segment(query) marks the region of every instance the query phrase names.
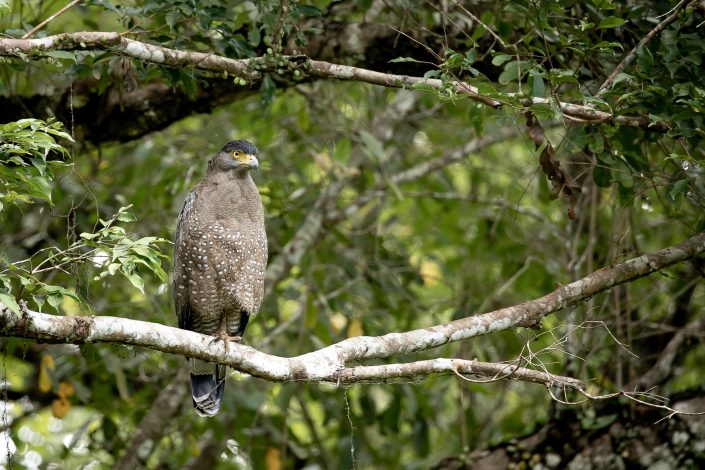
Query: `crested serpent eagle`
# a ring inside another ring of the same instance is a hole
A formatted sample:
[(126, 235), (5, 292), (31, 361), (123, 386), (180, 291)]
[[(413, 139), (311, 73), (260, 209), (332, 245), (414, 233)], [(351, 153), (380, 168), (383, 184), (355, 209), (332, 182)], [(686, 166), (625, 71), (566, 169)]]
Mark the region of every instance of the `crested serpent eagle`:
[[(188, 194), (178, 217), (175, 245), (173, 291), (176, 314), (180, 328), (214, 336), (222, 340), (227, 351), (230, 340), (239, 341), (250, 318), (257, 314), (263, 299), (264, 277), (267, 260), (267, 241), (264, 224), (263, 205), (249, 170), (258, 169), (257, 148), (249, 142), (242, 140), (227, 142), (222, 149), (210, 159), (204, 178)], [(219, 410), (224, 390), (226, 367), (189, 357), (190, 376), (193, 404), (199, 416), (214, 416)]]

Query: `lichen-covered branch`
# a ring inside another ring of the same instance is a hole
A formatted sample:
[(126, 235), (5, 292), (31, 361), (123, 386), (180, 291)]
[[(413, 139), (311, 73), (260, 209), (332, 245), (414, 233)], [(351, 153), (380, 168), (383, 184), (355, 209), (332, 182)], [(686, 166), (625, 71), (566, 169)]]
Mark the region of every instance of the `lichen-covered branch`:
[[(449, 372), (496, 376), (497, 370), (488, 375), (472, 363), (455, 363), (451, 360), (396, 365), (347, 367), (348, 362), (384, 358), (426, 350), (448, 343), (515, 327), (529, 327), (537, 325), (543, 317), (583, 301), (614, 286), (635, 280), (678, 262), (692, 258), (705, 251), (705, 233), (701, 233), (680, 244), (634, 258), (611, 267), (601, 269), (577, 281), (561, 286), (543, 297), (487, 313), (471, 316), (445, 324), (399, 333), (392, 333), (377, 337), (362, 336), (350, 338), (322, 349), (291, 358), (270, 355), (245, 345), (232, 344), (227, 352), (222, 342), (212, 342), (212, 337), (163, 325), (121, 318), (101, 316), (83, 317), (56, 316), (27, 310), (19, 314), (0, 304), (0, 333), (4, 335), (55, 342), (78, 344), (108, 342), (145, 347), (166, 352), (225, 364), (237, 370), (271, 381), (295, 381), (349, 383), (374, 380), (382, 381), (402, 377), (419, 377), (430, 373)], [(520, 369), (507, 375), (522, 380), (530, 380)], [(547, 376), (537, 381), (544, 383), (562, 383)]]
[[(101, 50), (147, 62), (181, 68), (190, 68), (219, 73), (226, 73), (251, 83), (260, 80), (262, 72), (273, 72), (285, 70), (292, 73), (296, 71), (315, 77), (327, 79), (353, 80), (387, 87), (410, 88), (421, 85), (427, 88), (443, 90), (449, 87), (456, 93), (493, 107), (503, 106), (497, 98), (481, 94), (477, 88), (459, 80), (444, 81), (439, 79), (384, 73), (363, 68), (310, 59), (305, 56), (281, 56), (273, 60), (267, 57), (259, 57), (248, 59), (233, 59), (208, 53), (185, 51), (150, 44), (128, 38), (116, 32), (75, 32), (59, 34), (38, 39), (22, 39), (0, 38), (0, 56), (15, 56), (29, 59), (38, 58), (51, 51), (82, 51)], [(648, 116), (624, 116), (597, 109), (593, 106), (559, 102), (558, 106), (564, 115), (572, 121), (587, 124), (608, 122), (666, 132), (667, 126), (662, 123), (652, 123)], [(553, 98), (521, 98), (520, 102), (524, 107), (539, 104), (551, 104)]]

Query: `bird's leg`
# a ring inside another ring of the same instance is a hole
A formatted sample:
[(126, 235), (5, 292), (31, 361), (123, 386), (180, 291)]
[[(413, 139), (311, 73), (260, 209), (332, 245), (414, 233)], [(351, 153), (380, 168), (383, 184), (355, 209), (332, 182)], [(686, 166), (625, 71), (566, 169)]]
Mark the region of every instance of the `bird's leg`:
[(215, 339), (211, 341), (211, 343), (219, 340), (223, 342), (226, 354), (229, 352), (229, 344), (231, 337), (227, 334), (227, 330), (226, 319), (224, 315), (223, 318), (217, 331), (214, 333)]
[(229, 351), (229, 343), (231, 342), (242, 343), (242, 338), (240, 335), (230, 336), (227, 333), (227, 325), (225, 315), (218, 329), (214, 334), (215, 338), (211, 342), (219, 341), (223, 341), (225, 352), (228, 353)]

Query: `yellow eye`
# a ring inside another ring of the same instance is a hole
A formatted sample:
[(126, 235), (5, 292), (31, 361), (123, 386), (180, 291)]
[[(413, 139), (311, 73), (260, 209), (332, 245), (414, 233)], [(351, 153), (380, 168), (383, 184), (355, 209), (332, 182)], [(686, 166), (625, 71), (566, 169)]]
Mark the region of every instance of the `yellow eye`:
[(241, 153), (238, 151), (233, 152), (233, 157), (238, 158), (240, 157)]

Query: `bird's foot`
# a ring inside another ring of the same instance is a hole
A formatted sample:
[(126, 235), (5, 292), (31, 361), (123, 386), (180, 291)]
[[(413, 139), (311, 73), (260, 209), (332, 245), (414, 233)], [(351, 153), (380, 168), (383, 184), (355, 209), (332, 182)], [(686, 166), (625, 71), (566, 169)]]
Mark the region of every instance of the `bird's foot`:
[(211, 343), (219, 341), (222, 341), (224, 346), (225, 352), (228, 353), (229, 351), (229, 344), (230, 338), (225, 332), (221, 331), (218, 332), (214, 334), (215, 338), (211, 341)]
[(218, 341), (222, 341), (224, 345), (225, 351), (227, 354), (229, 351), (230, 342), (242, 343), (242, 336), (230, 336), (226, 333), (221, 331), (214, 334), (215, 338), (210, 342), (212, 343)]

